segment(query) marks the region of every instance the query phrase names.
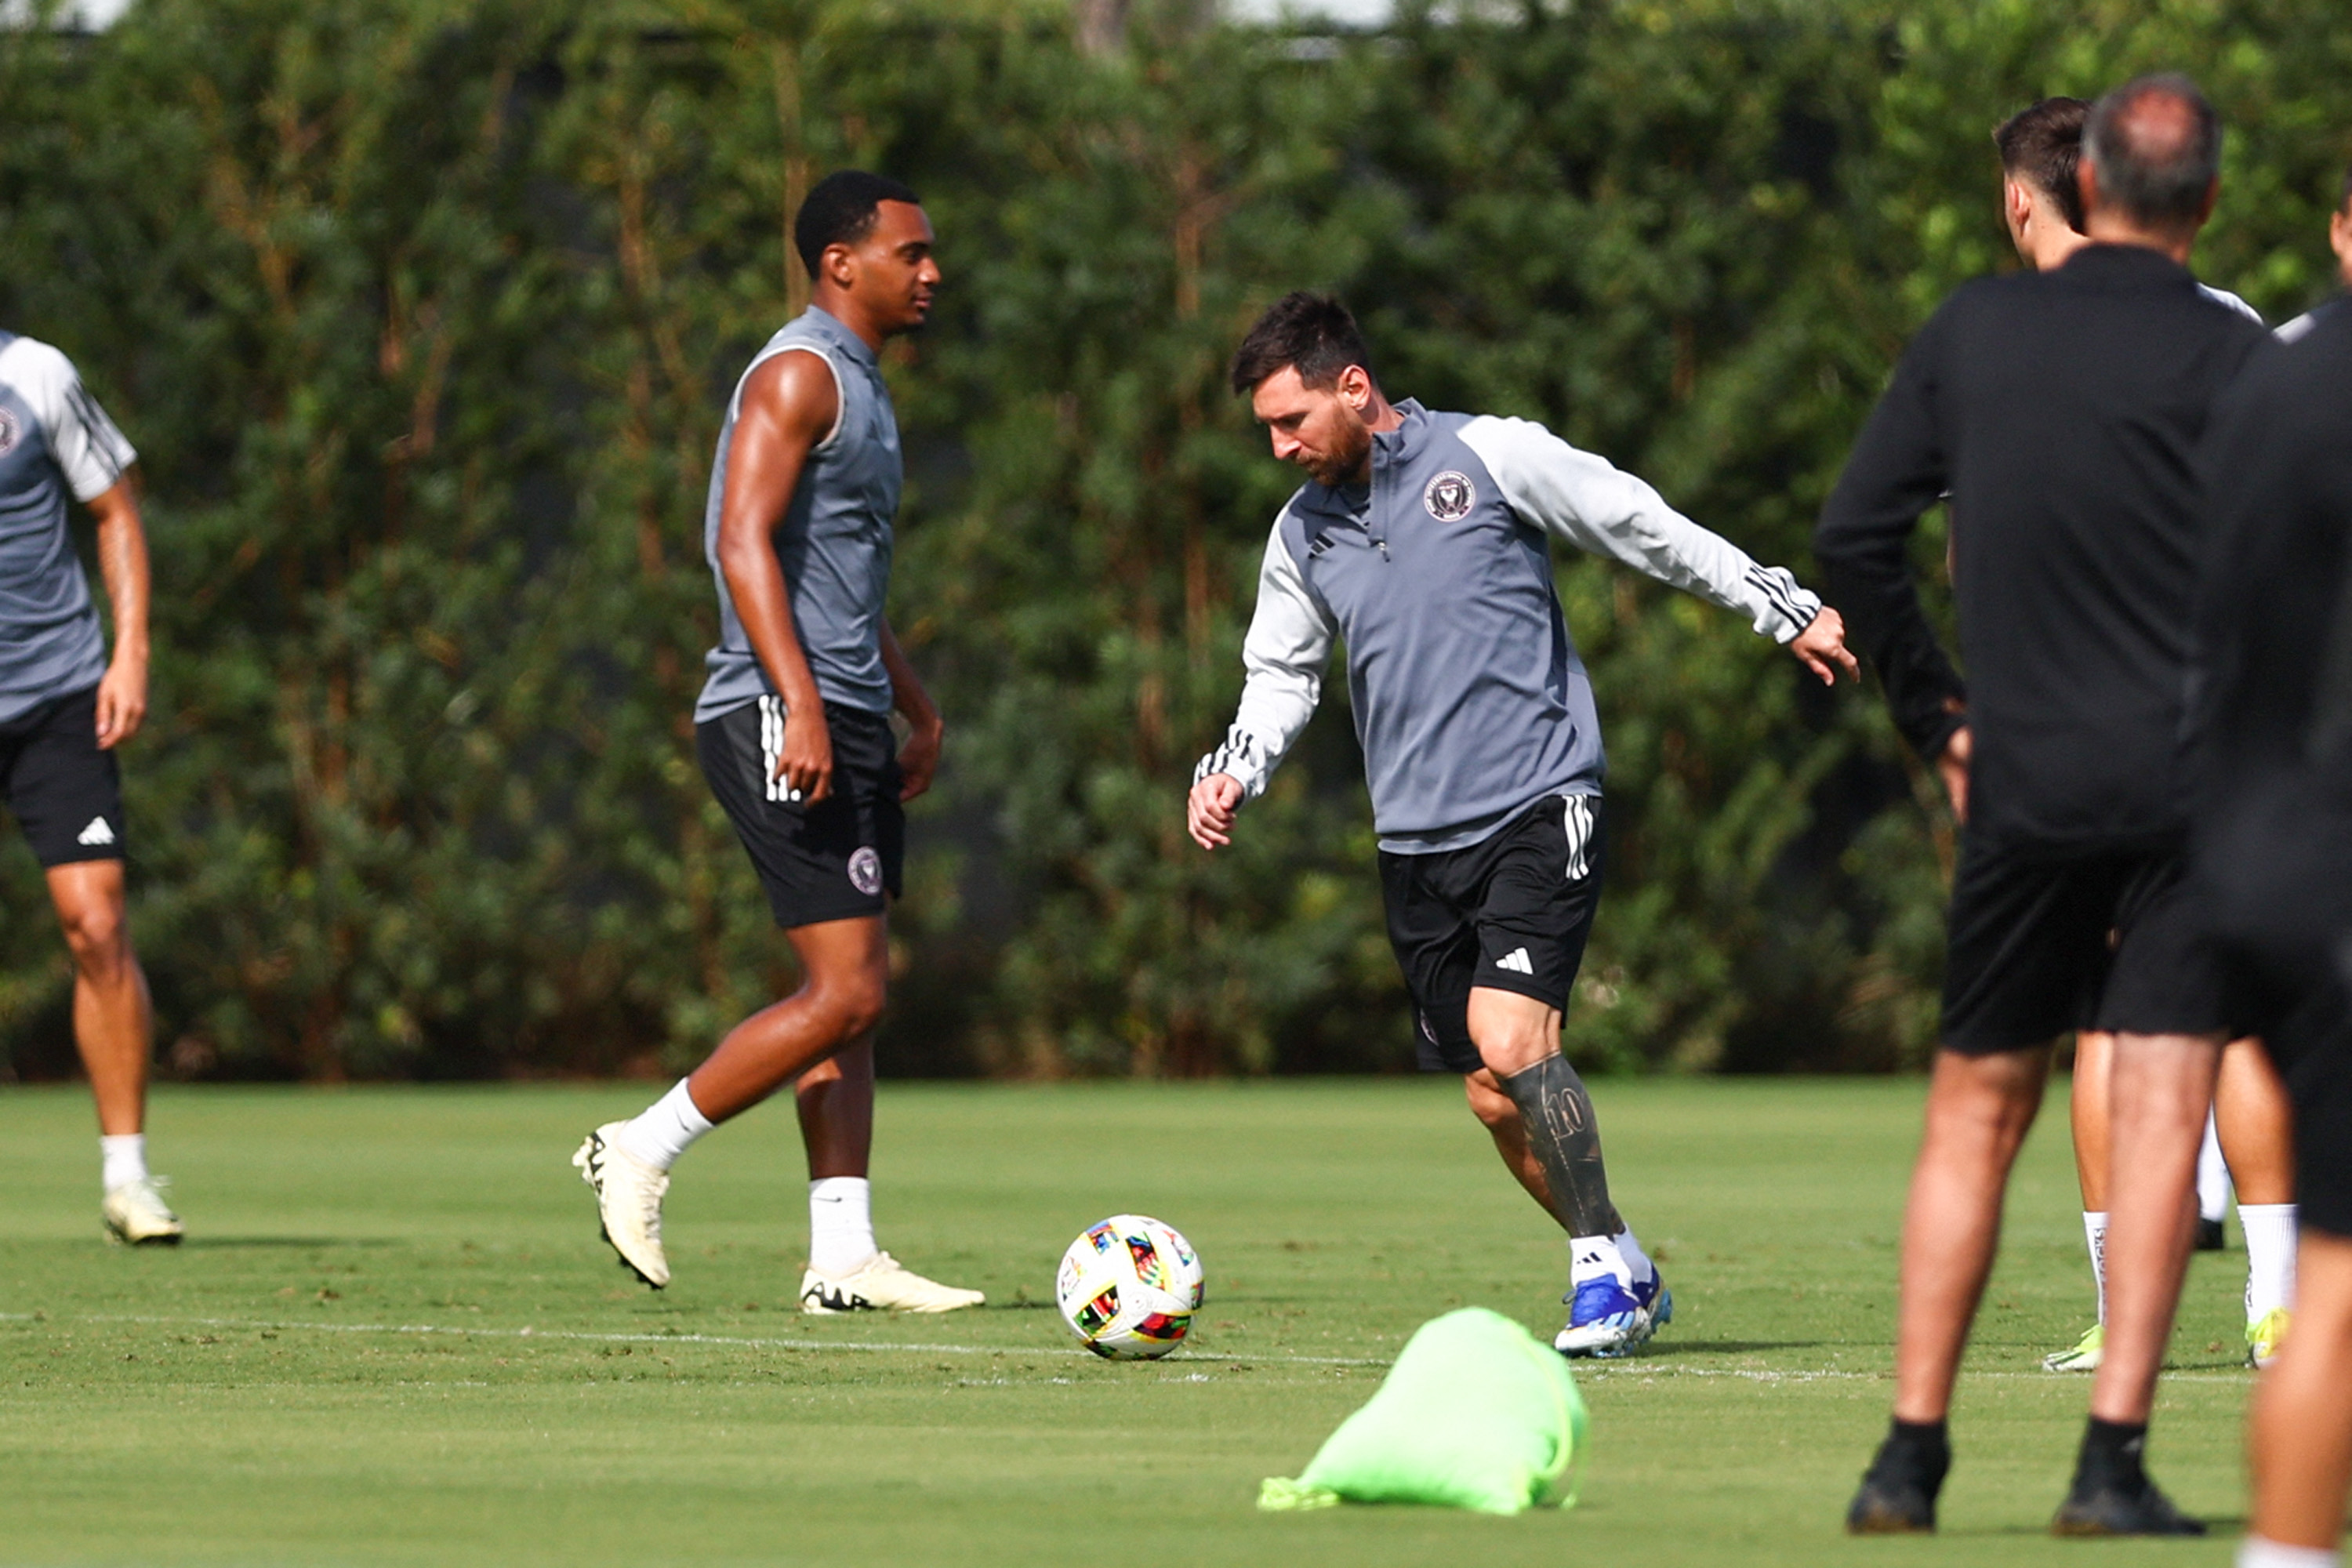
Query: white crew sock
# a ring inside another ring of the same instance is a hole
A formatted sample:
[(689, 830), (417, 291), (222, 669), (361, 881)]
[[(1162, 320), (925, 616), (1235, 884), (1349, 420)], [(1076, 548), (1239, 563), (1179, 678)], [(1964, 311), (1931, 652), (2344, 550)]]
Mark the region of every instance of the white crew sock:
[(2225, 1215), (2231, 1192), (2231, 1176), (2219, 1142), (2217, 1121), (2210, 1110), (2208, 1121), (2200, 1152), (2197, 1173), (2197, 1190), (2200, 1217), (2208, 1221), (2221, 1221)]
[(102, 1168), (102, 1192), (108, 1193), (149, 1178), (145, 1159), (143, 1134), (100, 1136)]
[(714, 1127), (695, 1104), (683, 1079), (662, 1098), (637, 1117), (624, 1124), (614, 1141), (627, 1152), (666, 1173), (692, 1143), (711, 1131)]
[(861, 1177), (828, 1177), (810, 1182), (810, 1268), (820, 1273), (836, 1277), (853, 1272), (877, 1253), (871, 1220), (869, 1179)]
[(2297, 1211), (2295, 1204), (2248, 1205), (2240, 1203), (2238, 1211), (2248, 1253), (2247, 1320), (2251, 1325), (2276, 1308), (2293, 1309), (2296, 1279)]
[(1646, 1282), (1656, 1279), (1656, 1270), (1654, 1265), (1642, 1247), (1630, 1226), (1613, 1238), (1629, 1268), (1631, 1281)]
[(1620, 1285), (1630, 1290), (1634, 1277), (1615, 1237), (1575, 1237), (1570, 1242), (1572, 1288), (1606, 1276), (1614, 1278)]
[(2289, 1545), (2251, 1534), (2242, 1539), (2235, 1559), (2236, 1568), (2341, 1568), (2342, 1559), (2338, 1552), (2328, 1549)]
[(2087, 1247), (2095, 1278), (2097, 1303), (2097, 1321), (2103, 1327), (2107, 1318), (2107, 1298), (2105, 1262), (2105, 1246), (2108, 1226), (2108, 1214), (2103, 1211), (2084, 1211), (2083, 1218)]

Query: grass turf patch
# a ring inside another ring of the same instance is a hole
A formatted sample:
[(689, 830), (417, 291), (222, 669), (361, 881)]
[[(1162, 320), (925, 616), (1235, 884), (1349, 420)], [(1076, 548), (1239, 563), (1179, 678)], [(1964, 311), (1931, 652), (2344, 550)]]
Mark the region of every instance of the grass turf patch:
[[(2089, 1380), (2041, 1373), (2039, 1355), (2074, 1341), (2092, 1306), (2058, 1095), (2012, 1187), (2009, 1235), (1964, 1382), (1940, 1542), (1846, 1542), (1841, 1510), (1886, 1417), (1898, 1214), (1923, 1092), (1917, 1081), (1601, 1082), (1613, 1189), (1676, 1290), (1677, 1320), (1639, 1360), (1578, 1370), (1593, 1414), (1594, 1452), (1580, 1509), (1501, 1521), (1411, 1509), (1256, 1515), (1258, 1479), (1297, 1473), (1416, 1325), (1454, 1305), (1491, 1305), (1549, 1337), (1566, 1268), (1557, 1232), (1509, 1182), (1451, 1085), (1431, 1081), (1020, 1088), (885, 1085), (875, 1175), (881, 1241), (918, 1270), (989, 1291), (988, 1308), (935, 1318), (804, 1318), (793, 1309), (805, 1242), (805, 1190), (789, 1106), (766, 1107), (703, 1142), (681, 1164), (667, 1213), (673, 1288), (650, 1293), (614, 1266), (567, 1156), (586, 1129), (646, 1100), (635, 1087), (166, 1091), (150, 1116), (153, 1152), (191, 1232), (176, 1252), (100, 1245), (89, 1103), (74, 1090), (0, 1091), (1, 1464), (10, 1478), (0, 1561), (9, 1563), (1013, 1563), (1118, 1554), (1192, 1563), (1717, 1563), (2145, 1561), (2221, 1563), (2239, 1512), (2242, 1251), (2197, 1259), (2150, 1461), (2181, 1505), (2219, 1522), (2211, 1542), (2085, 1546), (2041, 1534), (2063, 1487)], [(1105, 1364), (1073, 1347), (1050, 1305), (1053, 1264), (1083, 1225), (1119, 1209), (1155, 1214), (1181, 1227), (1205, 1258), (1210, 1298), (1187, 1349), (1157, 1364)]]

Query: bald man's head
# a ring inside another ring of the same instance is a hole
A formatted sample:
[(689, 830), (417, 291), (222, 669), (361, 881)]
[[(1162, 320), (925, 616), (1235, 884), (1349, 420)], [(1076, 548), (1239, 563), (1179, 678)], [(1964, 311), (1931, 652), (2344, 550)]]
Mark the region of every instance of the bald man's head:
[(2194, 235), (2209, 213), (2220, 170), (2221, 130), (2217, 114), (2194, 83), (2183, 75), (2167, 73), (2138, 78), (2109, 92), (2093, 106), (2084, 129), (2084, 158), (2094, 169), (2098, 204), (2116, 209), (2138, 227), (2181, 239)]

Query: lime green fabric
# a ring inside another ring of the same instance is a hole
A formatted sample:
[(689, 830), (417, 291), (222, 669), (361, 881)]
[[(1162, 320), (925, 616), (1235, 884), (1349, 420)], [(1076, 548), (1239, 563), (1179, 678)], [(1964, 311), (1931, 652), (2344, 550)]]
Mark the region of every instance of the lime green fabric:
[(1572, 1507), (1585, 1445), (1588, 1414), (1564, 1359), (1514, 1321), (1486, 1309), (1468, 1307), (1425, 1323), (1409, 1341), (1377, 1394), (1332, 1434), (1300, 1477), (1265, 1480), (1257, 1506), (1269, 1510), (1311, 1510), (1342, 1501), (1423, 1503), (1507, 1515), (1552, 1501)]

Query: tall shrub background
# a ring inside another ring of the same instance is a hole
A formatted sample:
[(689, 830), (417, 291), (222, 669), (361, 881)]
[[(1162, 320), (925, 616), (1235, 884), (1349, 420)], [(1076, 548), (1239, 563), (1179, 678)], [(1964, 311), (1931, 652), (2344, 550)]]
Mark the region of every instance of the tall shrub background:
[[(1292, 286), (1339, 289), (1364, 319), (1385, 384), (1432, 405), (1532, 416), (1654, 480), (1684, 511), (1803, 575), (1809, 523), (1905, 338), (1955, 283), (2011, 263), (1997, 221), (1989, 126), (2026, 101), (2168, 65), (2196, 70), (2231, 124), (2222, 205), (2197, 264), (2278, 320), (2326, 289), (2325, 216), (2352, 140), (2338, 92), (2352, 44), (2321, 0), (1535, 5), (1405, 14), (1377, 36), (1204, 25), (1195, 7), (1139, 5), (1108, 41), (1049, 8), (407, 0), (148, 0), (108, 33), (0, 32), (0, 323), (63, 346), (142, 449), (158, 588), (153, 718), (127, 757), (137, 936), (157, 994), (163, 1060), (183, 1077), (479, 1076), (675, 1068), (794, 976), (745, 863), (694, 769), (688, 717), (714, 619), (698, 532), (712, 438), (733, 374), (805, 295), (784, 226), (816, 176), (855, 163), (914, 183), (938, 226), (948, 283), (935, 326), (886, 355), (910, 458), (891, 616), (950, 718), (948, 767), (917, 817), (884, 1059), (897, 1072), (1032, 1074), (1396, 1069), (1410, 1060), (1410, 1024), (1381, 930), (1367, 810), (1341, 683), (1229, 853), (1203, 857), (1181, 834), (1189, 769), (1226, 722), (1265, 532), (1292, 482), (1222, 385), (1223, 358), (1255, 311)], [(1562, 558), (1559, 582), (1609, 726), (1612, 882), (1569, 1022), (1571, 1051), (1591, 1068), (1885, 1068), (1916, 1062), (1931, 1037), (1949, 823), (1868, 690), (1822, 693), (1734, 617), (1592, 561)], [(0, 853), (0, 1044), (20, 1075), (68, 1068), (69, 973), (28, 855)]]

